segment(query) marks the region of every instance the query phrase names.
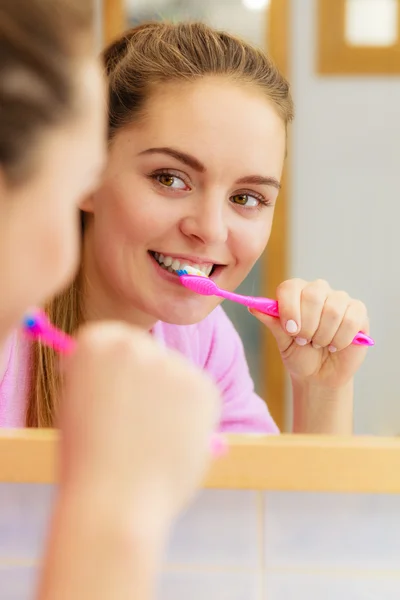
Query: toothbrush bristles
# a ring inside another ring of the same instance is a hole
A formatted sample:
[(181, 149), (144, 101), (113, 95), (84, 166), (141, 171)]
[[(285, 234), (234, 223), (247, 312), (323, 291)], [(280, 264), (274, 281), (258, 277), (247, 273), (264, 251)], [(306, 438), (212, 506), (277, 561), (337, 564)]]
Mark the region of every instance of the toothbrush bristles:
[(31, 329), (35, 327), (37, 323), (35, 318), (32, 316), (26, 316), (24, 319), (24, 325), (29, 329)]
[(205, 273), (200, 270), (190, 266), (187, 266), (182, 269), (177, 270), (176, 272), (179, 276), (190, 275), (206, 277)]

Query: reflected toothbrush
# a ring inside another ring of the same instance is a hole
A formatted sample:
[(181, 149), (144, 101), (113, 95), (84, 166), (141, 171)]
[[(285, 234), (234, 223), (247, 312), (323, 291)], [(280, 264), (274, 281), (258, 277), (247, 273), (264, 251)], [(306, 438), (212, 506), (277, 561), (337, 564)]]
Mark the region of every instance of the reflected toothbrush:
[[(214, 281), (209, 278), (200, 270), (186, 265), (184, 268), (176, 271), (180, 278), (180, 282), (187, 288), (201, 295), (210, 296), (217, 296), (243, 305), (274, 317), (279, 317), (279, 310), (277, 301), (265, 298), (248, 296), (238, 294), (224, 290), (218, 287)], [(354, 338), (352, 343), (356, 345), (374, 346), (374, 340), (364, 333), (360, 332)]]
[(42, 310), (35, 308), (26, 314), (23, 320), (23, 330), (26, 336), (33, 340), (37, 340), (46, 345), (63, 354), (69, 354), (74, 351), (76, 343), (74, 339), (64, 332), (52, 325), (45, 312)]

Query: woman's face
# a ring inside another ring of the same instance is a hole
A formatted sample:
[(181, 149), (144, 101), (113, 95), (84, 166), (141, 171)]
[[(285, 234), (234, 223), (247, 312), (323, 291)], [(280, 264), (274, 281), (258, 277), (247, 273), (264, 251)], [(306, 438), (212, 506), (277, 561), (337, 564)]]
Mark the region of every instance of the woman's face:
[(174, 271), (184, 265), (192, 265), (201, 269), (223, 288), (233, 291), (246, 277), (268, 242), (285, 154), (285, 126), (273, 105), (256, 88), (210, 78), (194, 83), (168, 85), (148, 101), (145, 119), (120, 130), (113, 139), (102, 185), (82, 208), (93, 215), (88, 218), (84, 244), (84, 270), (87, 278), (88, 312), (97, 316), (128, 319), (142, 326), (151, 327), (155, 320), (178, 324), (188, 324), (200, 321), (221, 302), (218, 298), (199, 296), (183, 287)]
[(34, 170), (26, 181), (12, 185), (0, 174), (0, 255), (10, 259), (0, 262), (0, 287), (8, 292), (0, 303), (0, 335), (3, 324), (19, 318), (29, 305), (41, 305), (70, 281), (77, 266), (79, 255), (78, 205), (84, 194), (90, 193), (98, 180), (105, 156), (105, 139), (104, 82), (97, 62), (90, 58), (79, 72), (76, 91), (79, 102), (79, 114), (69, 117), (66, 122), (44, 132), (35, 148)]

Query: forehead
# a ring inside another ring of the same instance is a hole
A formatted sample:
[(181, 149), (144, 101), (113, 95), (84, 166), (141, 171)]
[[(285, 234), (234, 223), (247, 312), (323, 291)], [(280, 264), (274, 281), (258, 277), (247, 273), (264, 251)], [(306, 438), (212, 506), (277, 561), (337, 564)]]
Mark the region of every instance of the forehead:
[(167, 84), (152, 94), (147, 103), (144, 117), (137, 125), (133, 125), (132, 138), (138, 146), (175, 146), (196, 156), (206, 164), (224, 157), (228, 159), (264, 166), (267, 159), (270, 164), (275, 163), (275, 171), (284, 160), (286, 138), (285, 125), (272, 101), (256, 86), (245, 85), (217, 78), (210, 78), (196, 82)]

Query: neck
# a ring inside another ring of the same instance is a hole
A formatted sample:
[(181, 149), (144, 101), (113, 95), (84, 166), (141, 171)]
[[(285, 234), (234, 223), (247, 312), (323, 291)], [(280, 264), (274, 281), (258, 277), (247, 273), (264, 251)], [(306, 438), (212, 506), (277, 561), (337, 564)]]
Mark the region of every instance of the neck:
[(123, 321), (144, 330), (150, 331), (157, 321), (154, 316), (144, 313), (115, 290), (106, 282), (93, 256), (93, 252), (89, 248), (90, 240), (84, 240), (82, 261), (81, 277), (83, 292), (83, 313), (85, 321), (108, 320), (117, 321)]

